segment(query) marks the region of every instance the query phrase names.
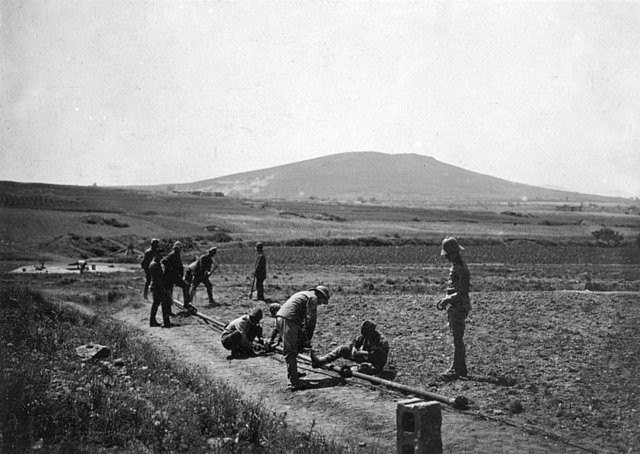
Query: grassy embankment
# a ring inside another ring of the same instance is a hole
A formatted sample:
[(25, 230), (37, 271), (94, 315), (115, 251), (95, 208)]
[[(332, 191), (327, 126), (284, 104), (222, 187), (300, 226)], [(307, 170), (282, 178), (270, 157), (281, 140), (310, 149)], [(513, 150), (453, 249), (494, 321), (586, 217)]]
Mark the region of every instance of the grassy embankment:
[[(288, 427), (283, 420), (251, 403), (243, 402), (235, 391), (220, 383), (213, 382), (198, 371), (179, 366), (165, 359), (147, 342), (123, 326), (52, 303), (40, 294), (21, 287), (11, 286), (0, 290), (0, 360), (2, 375), (0, 382), (0, 452), (26, 452), (36, 448), (41, 452), (271, 452), (306, 452), (311, 453), (342, 452), (341, 448), (313, 433), (301, 434)], [(111, 357), (100, 361), (82, 362), (75, 352), (76, 347), (88, 343), (107, 345), (112, 351)], [(118, 292), (109, 291), (101, 295), (103, 303), (118, 298)]]

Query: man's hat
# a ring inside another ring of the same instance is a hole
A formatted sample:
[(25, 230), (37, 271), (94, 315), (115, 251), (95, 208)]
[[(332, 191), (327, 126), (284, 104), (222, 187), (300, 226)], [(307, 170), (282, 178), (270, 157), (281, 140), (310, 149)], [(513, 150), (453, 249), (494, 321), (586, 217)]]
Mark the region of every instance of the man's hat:
[(257, 248), (255, 249), (262, 249), (264, 245), (262, 242), (258, 242), (255, 247)]
[(218, 249), (217, 247), (211, 247), (208, 251), (209, 254), (216, 253)]
[(445, 238), (442, 243), (441, 256), (455, 252), (458, 252), (465, 249), (459, 245), (455, 237), (450, 237)]
[(272, 317), (275, 317), (278, 311), (280, 310), (281, 306), (279, 303), (271, 303), (269, 306), (269, 310)]
[(367, 320), (361, 324), (361, 333), (362, 335), (366, 335), (371, 333), (375, 330), (377, 326), (374, 322)]
[(158, 238), (154, 238), (151, 240), (151, 244), (153, 245), (156, 244), (160, 244), (158, 243), (160, 242)]
[(257, 323), (263, 318), (263, 313), (261, 309), (257, 308), (255, 308), (250, 312), (249, 317), (252, 321), (252, 322)]
[(183, 247), (183, 243), (179, 241), (176, 241), (173, 246), (174, 249), (178, 248), (182, 248)]
[(328, 301), (330, 297), (330, 292), (328, 288), (326, 286), (322, 285), (318, 285), (312, 290), (315, 290), (323, 294)]

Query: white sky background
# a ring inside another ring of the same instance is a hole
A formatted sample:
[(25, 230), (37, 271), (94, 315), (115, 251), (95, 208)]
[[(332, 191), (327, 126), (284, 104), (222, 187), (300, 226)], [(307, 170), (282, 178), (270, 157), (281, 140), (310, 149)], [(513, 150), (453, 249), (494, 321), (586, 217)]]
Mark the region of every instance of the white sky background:
[(466, 169), (522, 183), (561, 187), (577, 192), (640, 197), (640, 2), (508, 2), (438, 3), (432, 2), (222, 1), (66, 0), (0, 1), (0, 179), (73, 184), (125, 185), (189, 182), (349, 151), (423, 154)]

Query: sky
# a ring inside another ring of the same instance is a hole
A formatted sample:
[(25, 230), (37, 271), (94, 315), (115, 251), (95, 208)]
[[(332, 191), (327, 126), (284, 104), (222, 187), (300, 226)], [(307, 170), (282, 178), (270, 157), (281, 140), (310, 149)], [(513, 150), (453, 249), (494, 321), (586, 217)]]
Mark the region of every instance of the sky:
[(87, 185), (141, 185), (192, 182), (344, 152), (418, 153), (469, 170), (513, 181), (586, 193), (630, 197), (640, 196), (640, 2), (575, 1), (571, 2), (286, 1), (66, 0), (0, 0), (0, 180)]

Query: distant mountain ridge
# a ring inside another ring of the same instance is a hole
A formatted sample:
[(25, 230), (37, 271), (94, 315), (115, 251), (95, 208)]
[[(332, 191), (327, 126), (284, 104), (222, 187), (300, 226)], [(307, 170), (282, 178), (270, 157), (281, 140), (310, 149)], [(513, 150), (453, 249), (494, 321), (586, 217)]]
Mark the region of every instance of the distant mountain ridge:
[[(365, 152), (346, 152), (269, 168), (189, 183), (170, 185), (171, 190), (186, 191), (218, 192), (228, 196), (263, 199), (307, 200), (311, 199), (343, 202), (372, 201), (383, 203), (458, 203), (467, 201), (480, 202), (555, 201), (566, 201), (571, 202), (612, 200), (608, 197), (544, 188), (516, 183), (467, 170), (441, 162), (431, 157), (415, 154), (390, 154), (369, 151)], [(156, 185), (156, 189), (167, 189)]]

